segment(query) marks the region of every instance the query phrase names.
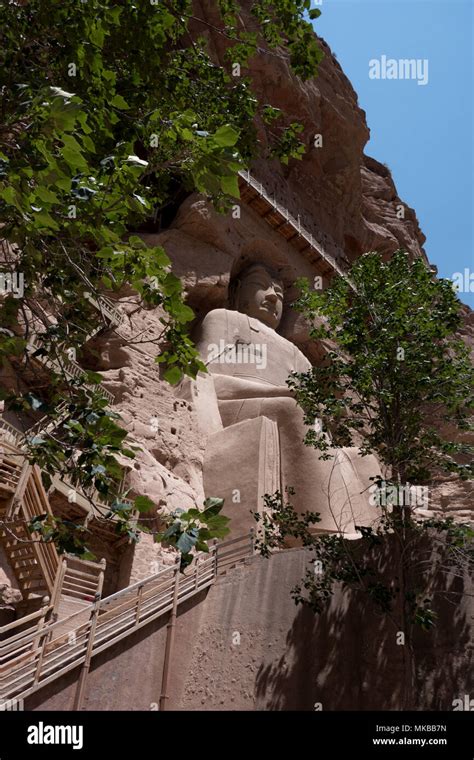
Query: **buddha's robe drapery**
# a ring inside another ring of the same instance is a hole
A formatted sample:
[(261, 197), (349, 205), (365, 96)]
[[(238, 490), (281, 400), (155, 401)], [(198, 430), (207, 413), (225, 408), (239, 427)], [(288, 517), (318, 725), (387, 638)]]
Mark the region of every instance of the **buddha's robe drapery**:
[[(303, 420), (303, 413), (285, 382), (292, 371), (306, 372), (312, 365), (295, 345), (258, 320), (236, 311), (217, 309), (208, 313), (198, 329), (195, 338), (200, 353), (208, 368), (211, 377), (206, 379), (210, 425), (246, 431), (248, 426), (234, 427), (247, 420), (267, 419), (275, 424), (278, 431), (280, 490), (284, 493), (287, 486), (296, 490), (290, 500), (297, 512), (320, 512), (321, 520), (315, 527), (325, 532), (353, 533), (357, 524), (368, 525), (377, 517), (376, 510), (369, 502), (370, 476), (376, 476), (381, 472), (374, 456), (361, 458), (355, 448), (332, 449), (333, 459), (321, 460), (319, 451), (304, 444), (307, 428)], [(230, 470), (244, 453), (240, 448), (249, 444), (235, 435), (227, 455), (235, 460), (227, 462)], [(215, 393), (214, 410), (211, 409), (209, 386), (211, 382)], [(239, 489), (239, 471), (232, 474), (235, 479), (235, 489)], [(229, 472), (225, 478), (229, 484)]]

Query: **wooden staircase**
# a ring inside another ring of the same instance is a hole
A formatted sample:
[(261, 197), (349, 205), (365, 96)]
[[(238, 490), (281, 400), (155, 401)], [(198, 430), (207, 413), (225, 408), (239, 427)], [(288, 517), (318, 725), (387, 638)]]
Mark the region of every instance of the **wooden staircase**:
[(28, 523), (36, 517), (47, 514), (52, 514), (48, 499), (41, 480), (41, 473), (38, 467), (29, 465), (23, 451), (3, 440), (0, 450), (0, 539), (25, 601), (46, 595), (51, 596), (59, 562), (57, 551), (53, 543), (44, 542), (39, 534), (28, 530)]
[(86, 605), (87, 606), (94, 602), (101, 595), (103, 584), (103, 577), (106, 564), (105, 559), (98, 563), (84, 560), (72, 555), (66, 555), (63, 559), (59, 578), (56, 582), (60, 601), (65, 606), (69, 603)]
[[(84, 376), (85, 372), (77, 362), (72, 359), (63, 360), (61, 363), (55, 358), (50, 356), (46, 356), (40, 353), (36, 354), (42, 347), (40, 335), (33, 335), (28, 342), (26, 349), (31, 358), (33, 358), (40, 362), (45, 367), (51, 369), (56, 373), (65, 375), (68, 380), (76, 379), (80, 379)], [(92, 392), (99, 391), (111, 405), (114, 401), (114, 395), (100, 384), (96, 385), (85, 384), (85, 388)]]
[[(208, 554), (198, 554), (183, 574), (179, 570), (179, 556), (174, 564), (108, 597), (100, 598), (103, 569), (90, 568), (78, 570), (80, 559), (66, 557), (59, 572), (55, 598), (50, 605), (46, 599), (42, 610), (27, 617), (0, 628), (0, 699), (24, 698), (71, 671), (77, 669), (77, 689), (74, 709), (81, 709), (85, 684), (91, 661), (94, 657), (158, 618), (168, 613), (175, 617), (178, 607), (189, 599), (198, 595), (215, 583), (232, 568), (250, 561), (254, 554), (254, 531), (250, 533), (212, 546)], [(92, 592), (90, 576), (96, 573), (97, 589), (94, 602), (74, 607), (65, 619), (58, 615), (57, 599), (62, 598), (62, 610), (66, 610), (65, 597), (70, 605), (81, 596), (81, 590), (77, 590), (78, 583), (85, 583)], [(70, 580), (61, 590), (61, 574)], [(72, 563), (68, 573), (68, 562)]]
[[(73, 358), (64, 358), (60, 361), (55, 357), (46, 355), (41, 351), (43, 347), (40, 332), (33, 332), (28, 340), (26, 351), (30, 358), (39, 363), (44, 367), (64, 376), (69, 380), (82, 378), (85, 371)], [(111, 300), (99, 294), (94, 294), (94, 288), (90, 284), (91, 292), (87, 291), (83, 294), (99, 313), (102, 321), (97, 322), (90, 333), (83, 338), (85, 343), (99, 333), (104, 327), (119, 328), (124, 319), (123, 315)], [(111, 405), (114, 401), (114, 395), (100, 384), (96, 385), (85, 384), (86, 389), (92, 392), (99, 391)], [(49, 428), (54, 429), (61, 420), (61, 414), (59, 419), (50, 423)], [(62, 420), (66, 416), (65, 409), (67, 405), (64, 402)], [(49, 317), (45, 314), (45, 319), (52, 324)], [(43, 423), (43, 419), (38, 424)]]
[(28, 524), (38, 516), (53, 515), (42, 481), (39, 466), (30, 465), (23, 451), (5, 440), (0, 445), (0, 540), (16, 578), (25, 603), (46, 596), (52, 601), (54, 615), (61, 611), (61, 602), (66, 616), (66, 598), (88, 606), (102, 589), (105, 560), (101, 563), (87, 562), (71, 556), (61, 563), (55, 544), (43, 540), (41, 535), (28, 529)]
[(8, 525), (11, 533), (1, 530), (2, 542), (9, 564), (13, 571), (24, 600), (30, 601), (35, 597), (43, 597), (49, 594), (50, 590), (37, 559), (37, 554), (30, 543), (31, 537), (22, 521)]
[[(66, 621), (63, 626), (59, 625), (56, 631), (58, 635), (71, 632), (71, 627), (67, 621), (70, 617), (74, 618), (75, 626), (81, 626), (88, 622), (90, 605), (101, 598), (106, 564), (105, 558), (99, 563), (82, 560), (72, 555), (66, 555), (62, 559), (55, 582), (55, 587), (51, 604), (51, 621)], [(82, 610), (83, 614), (79, 614)]]

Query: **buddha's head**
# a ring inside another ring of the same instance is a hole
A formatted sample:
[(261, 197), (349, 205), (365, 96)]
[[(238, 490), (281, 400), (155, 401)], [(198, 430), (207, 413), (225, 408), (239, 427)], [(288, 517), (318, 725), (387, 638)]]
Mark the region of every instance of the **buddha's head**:
[(259, 320), (273, 329), (277, 328), (281, 320), (283, 309), (284, 288), (283, 283), (277, 274), (263, 264), (255, 263), (246, 268), (232, 281), (230, 289), (230, 304), (232, 308)]

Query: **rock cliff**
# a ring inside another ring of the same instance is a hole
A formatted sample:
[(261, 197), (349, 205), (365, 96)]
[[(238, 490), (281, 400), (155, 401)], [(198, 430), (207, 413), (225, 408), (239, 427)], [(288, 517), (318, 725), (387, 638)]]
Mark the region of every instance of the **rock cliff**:
[[(301, 122), (306, 152), (301, 161), (290, 160), (287, 167), (274, 160), (260, 158), (250, 168), (262, 190), (254, 196), (242, 180), (242, 197), (229, 215), (218, 214), (202, 195), (184, 195), (168, 225), (141, 233), (146, 243), (163, 246), (184, 285), (188, 302), (196, 314), (193, 330), (210, 310), (227, 306), (229, 279), (248, 261), (257, 260), (277, 270), (285, 286), (284, 315), (279, 332), (297, 346), (314, 364), (320, 361), (325, 348), (310, 341), (306, 324), (291, 308), (296, 277), (327, 276), (324, 259), (297, 237), (290, 241), (265, 218), (260, 200), (263, 192), (293, 216), (337, 265), (343, 267), (367, 251), (376, 250), (388, 256), (400, 247), (427, 261), (416, 213), (400, 199), (388, 168), (363, 153), (370, 134), (364, 112), (359, 106), (356, 93), (326, 43), (319, 40), (325, 54), (318, 78), (304, 83), (292, 74), (286, 57), (263, 46), (250, 64), (254, 88), (260, 99), (282, 109), (287, 123)], [(220, 580), (209, 591), (179, 610), (171, 683), (172, 709), (313, 710), (318, 703), (325, 709), (400, 709), (402, 651), (380, 617), (373, 615), (357, 595), (339, 589), (328, 610), (318, 619), (306, 609), (295, 608), (289, 589), (300, 580), (309, 560), (302, 549), (281, 552), (268, 563), (259, 557)], [(192, 385), (186, 380), (174, 389), (163, 380), (160, 366), (155, 362), (162, 325), (160, 309), (137, 310), (133, 292), (126, 292), (118, 305), (125, 317), (119, 331), (110, 329), (90, 341), (81, 359), (84, 366), (102, 373), (104, 387), (114, 394), (114, 406), (139, 453), (129, 465), (128, 482), (132, 496), (142, 494), (168, 510), (201, 506), (205, 495), (203, 487), (203, 458), (206, 447)], [(85, 709), (155, 709), (165, 650), (165, 617), (95, 659)], [(446, 603), (432, 644), (421, 631), (414, 644), (419, 660), (416, 709), (451, 709), (453, 696), (469, 692), (468, 642), (470, 634), (468, 600), (464, 598), (454, 615)], [(147, 577), (174, 559), (145, 533), (135, 547), (130, 546), (113, 582), (122, 587)], [(473, 519), (472, 485), (440, 477), (430, 491), (430, 502), (423, 515), (444, 514), (462, 520)], [(194, 26), (193, 34), (207, 36), (216, 61), (223, 62), (228, 41), (216, 28), (220, 23), (212, 0), (196, 0), (196, 15), (205, 21)], [(28, 700), (27, 709), (71, 709), (77, 678), (71, 673)], [(11, 574), (0, 571), (0, 614), (9, 615), (21, 595)], [(474, 350), (474, 312), (465, 306), (461, 336)], [(241, 22), (250, 31), (254, 25), (244, 3)], [(264, 123), (256, 124), (263, 147), (269, 139)], [(0, 555), (0, 568), (9, 565)], [(385, 565), (391, 573), (391, 555)]]
[[(312, 233), (336, 260), (352, 261), (367, 250), (377, 250), (388, 255), (400, 247), (427, 260), (423, 247), (424, 239), (415, 212), (400, 199), (388, 168), (363, 153), (369, 134), (364, 111), (359, 107), (356, 93), (324, 40), (320, 41), (325, 53), (318, 78), (304, 83), (293, 75), (284, 56), (264, 49), (250, 62), (257, 96), (285, 111), (287, 122), (298, 121), (304, 125), (303, 139), (308, 149), (301, 161), (291, 160), (287, 167), (273, 160), (256, 160), (251, 171), (265, 189)], [(149, 495), (158, 504), (173, 508), (202, 503), (202, 458), (206, 440), (201, 436), (193, 403), (181, 386), (177, 391), (161, 380), (158, 367), (153, 361), (157, 346), (146, 342), (126, 346), (116, 337), (110, 337), (94, 347), (98, 352), (94, 368), (104, 373), (105, 386), (115, 393), (117, 407), (132, 438), (144, 449), (131, 468), (130, 483), (135, 492)], [(313, 277), (320, 272), (317, 264), (274, 231), (251, 206), (241, 201), (239, 217), (218, 214), (202, 197), (194, 193), (184, 200), (168, 228), (142, 234), (146, 242), (163, 245), (173, 263), (174, 272), (183, 279), (189, 301), (199, 321), (209, 310), (226, 305), (228, 279), (243, 260), (257, 258), (279, 269), (287, 285), (287, 301), (281, 333), (299, 346), (313, 362), (318, 361), (322, 348), (309, 342), (305, 324), (291, 311), (292, 283), (297, 276)], [(431, 493), (430, 510), (441, 510), (463, 520), (472, 511), (472, 486), (441, 479)], [(199, 2), (199, 14), (207, 23), (194, 30), (209, 37), (216, 60), (223, 60), (227, 40), (212, 28), (217, 25), (213, 3)], [(151, 339), (160, 332), (159, 309), (133, 315), (133, 305), (128, 305), (130, 332)], [(136, 551), (132, 580), (147, 574), (158, 551), (146, 536)], [(466, 306), (463, 339), (474, 346), (474, 314)], [(314, 135), (322, 135), (322, 147), (314, 147)], [(262, 123), (258, 131), (263, 144), (267, 137)], [(250, 29), (253, 23), (246, 13), (241, 20)]]

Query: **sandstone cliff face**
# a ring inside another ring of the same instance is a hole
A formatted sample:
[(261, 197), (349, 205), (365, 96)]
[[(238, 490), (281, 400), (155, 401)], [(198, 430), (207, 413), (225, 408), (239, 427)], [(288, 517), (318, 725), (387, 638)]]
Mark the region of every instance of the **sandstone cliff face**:
[[(338, 596), (322, 623), (293, 605), (289, 588), (301, 579), (305, 566), (304, 553), (300, 550), (281, 553), (269, 563), (257, 558), (212, 588), (203, 604), (190, 603), (180, 612), (172, 686), (173, 709), (313, 709), (316, 702), (324, 703), (324, 709), (400, 709), (400, 652), (380, 623), (346, 593)], [(388, 255), (400, 247), (426, 259), (416, 213), (399, 198), (388, 168), (363, 154), (370, 132), (352, 86), (326, 44), (321, 41), (326, 54), (316, 81), (303, 83), (291, 73), (287, 61), (277, 53), (262, 52), (251, 63), (257, 95), (286, 112), (286, 120), (302, 122), (307, 151), (301, 162), (293, 161), (286, 168), (275, 161), (259, 160), (251, 172), (276, 199), (337, 258), (352, 261), (367, 250), (377, 250)], [(203, 505), (202, 463), (207, 441), (201, 433), (197, 411), (185, 383), (175, 390), (162, 380), (155, 340), (161, 330), (161, 311), (155, 308), (136, 314), (131, 293), (121, 304), (126, 319), (120, 336), (112, 331), (101, 335), (89, 347), (84, 364), (102, 373), (105, 387), (115, 394), (115, 408), (139, 451), (127, 478), (133, 495), (145, 494), (167, 510)], [(170, 226), (161, 232), (142, 234), (147, 243), (165, 247), (199, 321), (212, 309), (225, 307), (230, 276), (244, 260), (257, 259), (279, 269), (287, 286), (285, 314), (279, 332), (298, 346), (313, 363), (321, 358), (321, 347), (310, 343), (306, 326), (291, 309), (294, 279), (319, 275), (318, 266), (285, 241), (253, 209), (241, 202), (239, 219), (220, 215), (200, 196), (194, 193), (183, 202)], [(151, 633), (143, 631), (98, 659), (93, 670), (85, 709), (148, 709), (157, 702), (165, 640), (164, 619), (160, 619)], [(444, 610), (433, 646), (421, 637), (417, 644), (422, 656), (417, 709), (450, 709), (453, 697), (470, 690), (467, 662), (469, 609), (464, 604), (452, 619), (452, 609)], [(472, 486), (440, 478), (431, 492), (426, 516), (437, 513), (470, 520), (473, 512)], [(174, 560), (145, 534), (120, 569), (120, 587), (141, 579)], [(74, 693), (74, 676), (70, 673), (57, 694), (55, 685), (30, 700), (29, 708), (68, 709)], [(0, 612), (15, 603), (14, 579), (0, 574)], [(209, 26), (195, 31), (209, 36), (217, 60), (223, 60), (226, 41)], [(462, 338), (474, 349), (474, 313), (466, 307)], [(211, 25), (217, 22), (212, 1), (196, 0), (197, 13)], [(314, 135), (322, 135), (322, 148), (314, 147)], [(443, 666), (448, 656), (451, 664), (448, 679)], [(245, 12), (242, 18), (249, 30), (253, 23)], [(263, 124), (258, 131), (264, 144), (267, 138)]]
[[(359, 107), (357, 95), (325, 41), (319, 39), (325, 56), (320, 66), (318, 77), (311, 81), (303, 82), (291, 72), (287, 59), (276, 51), (269, 51), (262, 42), (261, 52), (252, 59), (250, 67), (255, 91), (261, 101), (282, 109), (287, 123), (297, 121), (305, 126), (301, 137), (308, 150), (301, 161), (291, 161), (288, 167), (281, 166), (277, 161), (258, 161), (255, 165), (255, 174), (274, 195), (295, 215), (300, 215), (302, 224), (310, 231), (323, 233), (325, 243), (341, 246), (347, 258), (351, 259), (369, 250), (377, 250), (390, 253), (402, 246), (415, 256), (424, 255), (423, 246), (425, 239), (415, 214), (399, 197), (389, 171), (384, 165), (364, 155), (363, 151), (370, 135), (363, 110)], [(222, 63), (226, 46), (226, 39), (211, 28), (196, 24), (196, 31), (210, 38), (217, 60)], [(204, 1), (198, 2), (198, 16), (214, 27), (219, 25), (214, 3)], [(243, 12), (240, 18), (248, 31), (255, 29), (250, 13)], [(266, 130), (260, 123), (259, 135), (265, 146)], [(315, 147), (314, 135), (322, 135), (322, 147)], [(399, 205), (404, 207), (404, 218), (396, 217)]]
[[(278, 51), (262, 50), (250, 63), (257, 96), (283, 110), (286, 122), (298, 121), (304, 125), (303, 138), (308, 150), (301, 161), (291, 160), (287, 167), (274, 160), (257, 160), (250, 170), (264, 188), (314, 235), (335, 259), (353, 260), (367, 250), (377, 250), (388, 254), (403, 246), (414, 256), (425, 256), (422, 245), (425, 239), (413, 210), (400, 200), (388, 168), (363, 153), (369, 134), (364, 112), (358, 105), (356, 93), (326, 43), (320, 40), (325, 53), (318, 78), (304, 83), (292, 74), (287, 61)], [(153, 360), (159, 350), (153, 340), (161, 332), (160, 309), (134, 313), (133, 294), (127, 294), (121, 307), (126, 317), (120, 336), (110, 331), (94, 341), (86, 355), (86, 365), (102, 373), (105, 387), (115, 394), (115, 406), (131, 439), (141, 450), (131, 467), (128, 481), (133, 494), (146, 494), (160, 507), (171, 509), (203, 504), (202, 463), (206, 442), (200, 431), (195, 407), (185, 388), (174, 389), (161, 379), (160, 368)], [(162, 245), (170, 256), (175, 273), (182, 279), (197, 322), (209, 311), (226, 305), (228, 283), (233, 272), (244, 260), (257, 259), (279, 269), (287, 287), (285, 312), (279, 332), (295, 343), (314, 364), (321, 358), (321, 347), (309, 341), (306, 325), (290, 308), (295, 292), (292, 283), (301, 276), (311, 279), (320, 272), (317, 265), (285, 241), (250, 207), (241, 201), (239, 219), (219, 214), (198, 194), (192, 194), (183, 202), (170, 226), (162, 232), (142, 234), (149, 245)], [(439, 481), (430, 504), (464, 520), (472, 508), (472, 487), (447, 480)], [(156, 571), (156, 563), (166, 561), (166, 555), (145, 534), (135, 550), (130, 582)], [(208, 36), (215, 59), (223, 61), (226, 39), (211, 28), (218, 23), (213, 2), (196, 0), (197, 14), (209, 24), (196, 26), (195, 33)], [(463, 338), (474, 347), (474, 314), (466, 306)], [(263, 145), (268, 141), (264, 125), (257, 125)], [(252, 18), (244, 11), (242, 19), (248, 29), (252, 29)], [(314, 147), (314, 135), (322, 136), (322, 147)], [(131, 345), (126, 344), (126, 337), (135, 336)], [(399, 218), (402, 206), (405, 218)]]
[[(269, 193), (318, 238), (335, 258), (344, 257), (350, 261), (369, 249), (388, 254), (403, 246), (414, 256), (426, 257), (422, 246), (425, 238), (419, 227), (415, 212), (400, 200), (388, 168), (362, 153), (369, 136), (364, 113), (358, 105), (356, 93), (326, 44), (321, 40), (325, 55), (317, 80), (303, 83), (291, 73), (287, 61), (277, 53), (263, 51), (250, 62), (258, 96), (285, 111), (287, 122), (298, 121), (304, 125), (304, 140), (308, 149), (301, 162), (292, 160), (287, 168), (274, 161), (257, 161), (251, 171)], [(133, 465), (129, 481), (134, 492), (146, 494), (168, 509), (202, 503), (202, 458), (206, 443), (200, 432), (192, 399), (165, 384), (153, 359), (157, 352), (152, 342), (124, 347), (115, 336), (97, 346), (101, 357), (95, 368), (103, 372), (105, 385), (116, 394), (117, 407), (130, 434), (143, 450)], [(290, 285), (297, 276), (313, 277), (318, 271), (314, 264), (293, 248), (250, 208), (241, 202), (239, 219), (217, 214), (202, 197), (194, 193), (185, 200), (169, 228), (159, 233), (142, 235), (152, 245), (163, 245), (173, 263), (174, 272), (181, 277), (198, 321), (211, 309), (225, 306), (230, 275), (242, 260), (257, 258), (281, 270), (288, 287), (288, 302), (294, 294)], [(441, 478), (431, 495), (429, 515), (434, 508), (464, 520), (472, 508), (472, 486)], [(300, 318), (287, 307), (280, 332), (296, 343), (313, 362), (317, 362), (322, 348), (309, 342), (307, 331)], [(222, 61), (226, 44), (225, 39), (211, 28), (218, 23), (212, 2), (198, 2), (198, 14), (210, 24), (195, 31), (208, 36), (216, 58)], [(147, 536), (136, 550), (131, 581), (148, 574), (160, 553)], [(152, 337), (160, 332), (159, 309), (129, 317), (130, 334)], [(474, 315), (466, 306), (463, 338), (474, 346)], [(313, 147), (315, 134), (322, 134), (323, 148)], [(245, 13), (242, 21), (251, 29), (252, 19)], [(265, 128), (259, 124), (260, 138), (266, 142)], [(399, 208), (404, 208), (404, 218), (400, 218)]]

